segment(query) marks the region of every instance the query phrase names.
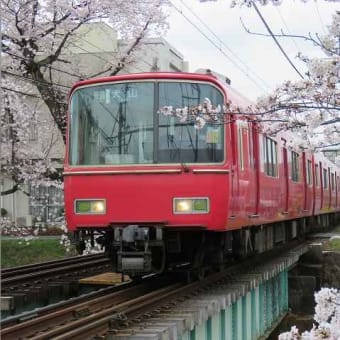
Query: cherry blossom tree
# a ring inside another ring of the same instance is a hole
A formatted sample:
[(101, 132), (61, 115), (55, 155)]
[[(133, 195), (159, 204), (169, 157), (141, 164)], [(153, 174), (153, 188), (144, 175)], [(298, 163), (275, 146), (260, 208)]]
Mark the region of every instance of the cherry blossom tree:
[[(0, 157), (1, 177), (12, 181), (12, 188), (1, 191), (1, 195), (9, 195), (19, 190), (30, 196), (26, 184), (62, 187), (59, 174), (53, 167), (50, 160), (55, 153), (56, 146), (62, 139), (65, 143), (67, 98), (71, 84), (78, 80), (104, 75), (115, 75), (134, 59), (134, 55), (144, 38), (151, 34), (163, 32), (167, 26), (163, 0), (137, 0), (133, 2), (116, 0), (69, 1), (65, 0), (0, 0), (2, 17), (1, 26), (1, 74), (2, 78), (1, 91), (1, 142)], [(78, 68), (70, 51), (76, 40), (86, 38), (86, 24), (100, 21), (104, 21), (116, 32), (119, 38), (127, 42), (127, 46), (122, 51), (118, 50), (92, 74), (90, 70)], [(30, 135), (34, 122), (39, 130), (39, 140), (32, 143)], [(42, 116), (40, 112), (48, 110), (51, 119)]]
[(313, 325), (312, 330), (301, 333), (294, 325), (290, 331), (280, 334), (279, 340), (295, 340), (293, 339), (311, 340), (326, 339), (333, 340), (340, 338), (340, 292), (338, 289), (330, 288), (322, 288), (320, 291), (315, 293), (315, 301), (316, 303), (314, 320), (318, 323)]
[[(103, 73), (114, 75), (120, 71), (129, 61), (145, 36), (153, 32), (162, 30), (166, 28), (165, 21), (166, 17), (163, 11), (163, 0), (151, 0), (147, 1), (141, 0), (132, 1), (109, 0), (81, 0), (77, 1), (59, 0), (1, 0), (2, 21), (1, 25), (2, 35), (2, 51), (11, 61), (1, 71), (6, 75), (15, 79), (21, 78), (30, 81), (36, 88), (40, 96), (47, 106), (65, 141), (65, 134), (66, 124), (65, 120), (67, 87), (55, 82), (53, 76), (58, 70), (54, 65), (61, 64), (69, 65), (70, 61), (63, 58), (64, 53), (81, 27), (87, 23), (104, 19), (112, 28), (118, 32), (120, 38), (130, 40), (131, 44), (123, 54), (116, 54), (109, 65), (96, 75)], [(79, 78), (90, 78), (92, 74), (79, 74)]]
[(339, 44), (340, 30), (340, 11), (334, 14), (332, 23), (328, 28), (328, 34), (324, 36), (319, 35), (306, 37), (300, 36), (295, 36), (309, 41), (320, 48), (325, 54), (325, 58), (311, 58), (299, 54), (299, 58), (306, 63), (307, 71), (303, 80), (296, 81), (287, 81), (283, 84), (277, 87), (271, 95), (259, 99), (253, 112), (258, 114), (263, 120), (270, 120), (276, 124), (270, 124), (270, 131), (275, 132), (282, 129), (293, 128), (298, 135), (308, 142), (309, 146), (316, 147), (331, 145), (336, 145), (340, 143), (340, 103), (339, 80), (340, 71), (339, 54), (340, 48)]
[[(14, 85), (10, 78), (2, 77), (2, 102), (0, 114), (1, 130), (1, 173), (3, 177), (11, 180), (13, 184), (11, 188), (1, 192), (2, 196), (11, 194), (19, 190), (28, 196), (29, 194), (25, 185), (29, 183), (36, 185), (42, 184), (60, 186), (59, 180), (55, 180), (56, 171), (50, 162), (51, 155), (54, 151), (58, 138), (58, 128), (52, 119), (48, 120), (40, 117), (39, 112), (41, 104), (41, 99), (32, 93), (32, 86), (24, 82), (18, 83)], [(39, 127), (41, 139), (37, 140), (34, 136)]]
[[(70, 58), (65, 56), (68, 49), (74, 42), (75, 37), (79, 39), (79, 33), (84, 25), (93, 21), (104, 20), (118, 33), (120, 38), (128, 39), (130, 44), (123, 52), (117, 51), (114, 56), (96, 75), (107, 74), (114, 75), (133, 59), (133, 54), (138, 48), (143, 38), (152, 32), (163, 30), (166, 26), (162, 0), (125, 2), (112, 0), (78, 1), (60, 0), (56, 1), (44, 0), (1, 0), (2, 62), (2, 94), (1, 119), (3, 128), (1, 136), (1, 155), (2, 175), (13, 180), (14, 186), (1, 195), (10, 194), (23, 187), (27, 180), (42, 179), (42, 174), (51, 174), (52, 168), (46, 163), (60, 134), (65, 142), (66, 114), (66, 106), (70, 83), (80, 79), (89, 78), (95, 75), (80, 72), (76, 69), (65, 71), (68, 67), (74, 67)], [(39, 119), (38, 112), (34, 107), (45, 103), (54, 122), (39, 122), (40, 145), (34, 148), (29, 144), (28, 127), (35, 120)], [(58, 78), (74, 77), (62, 84), (55, 81)]]
[[(277, 38), (293, 37), (306, 40), (317, 47), (323, 52), (324, 56), (319, 58), (311, 58), (300, 53), (298, 57), (306, 64), (306, 71), (301, 80), (297, 81), (289, 80), (276, 88), (271, 95), (259, 98), (256, 104), (251, 107), (243, 108), (231, 105), (231, 113), (249, 114), (257, 116), (259, 120), (270, 123), (264, 125), (266, 132), (274, 134), (285, 129), (293, 129), (310, 147), (315, 148), (332, 145), (340, 145), (340, 86), (339, 82), (340, 70), (340, 12), (336, 12), (330, 25), (326, 27), (328, 33), (322, 37), (317, 33), (306, 36), (279, 34), (272, 34)], [(283, 0), (231, 0), (229, 3), (231, 7), (240, 6), (256, 7), (258, 5), (280, 5)], [(324, 0), (327, 1), (340, 2), (339, 0)], [(214, 0), (200, 0), (200, 2), (212, 1)], [(300, 0), (307, 3), (307, 0)]]

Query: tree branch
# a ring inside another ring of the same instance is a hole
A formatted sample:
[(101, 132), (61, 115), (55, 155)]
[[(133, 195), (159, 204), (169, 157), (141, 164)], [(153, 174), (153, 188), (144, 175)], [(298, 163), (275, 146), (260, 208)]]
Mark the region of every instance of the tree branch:
[(147, 30), (149, 25), (151, 22), (152, 18), (150, 17), (145, 24), (140, 34), (136, 39), (132, 45), (130, 47), (126, 53), (121, 59), (118, 63), (116, 67), (110, 74), (111, 76), (116, 75), (119, 71), (123, 69), (125, 65), (125, 63), (127, 59), (132, 53), (136, 48), (140, 42), (143, 38)]
[(259, 36), (267, 37), (271, 37), (273, 36), (279, 38), (296, 38), (305, 40), (311, 42), (315, 45), (332, 54), (334, 54), (338, 55), (338, 53), (336, 53), (336, 51), (326, 48), (319, 37), (317, 33), (316, 34), (316, 38), (317, 36), (318, 40), (312, 37), (311, 33), (309, 31), (309, 36), (305, 36), (292, 34), (285, 34), (283, 30), (281, 28), (281, 34), (275, 34), (271, 35), (266, 33), (254, 32), (247, 28), (242, 19), (241, 17), (240, 19), (241, 23), (245, 31), (249, 34)]
[(4, 191), (1, 191), (1, 196), (4, 196), (12, 194), (18, 191), (19, 189), (19, 185), (17, 184), (15, 184), (12, 188)]
[(8, 195), (13, 194), (18, 191), (20, 191), (27, 196), (30, 197), (31, 195), (27, 192), (20, 188), (20, 185), (17, 183), (15, 183), (13, 187), (7, 190), (2, 191), (0, 192), (0, 196), (4, 196)]

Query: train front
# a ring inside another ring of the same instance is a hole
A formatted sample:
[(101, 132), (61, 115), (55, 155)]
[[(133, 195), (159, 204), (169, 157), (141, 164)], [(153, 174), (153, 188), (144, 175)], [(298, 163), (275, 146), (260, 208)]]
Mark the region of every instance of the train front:
[(64, 174), (66, 218), (69, 230), (74, 231), (77, 244), (80, 250), (84, 249), (86, 240), (102, 244), (111, 258), (116, 271), (137, 275), (153, 272), (159, 272), (184, 262), (195, 263), (206, 236), (226, 229), (227, 214), (229, 202), (229, 163), (227, 159), (228, 127), (221, 117), (225, 96), (219, 82), (211, 76), (192, 74), (151, 73), (147, 74), (128, 75), (81, 82), (75, 85), (70, 96), (67, 149)]

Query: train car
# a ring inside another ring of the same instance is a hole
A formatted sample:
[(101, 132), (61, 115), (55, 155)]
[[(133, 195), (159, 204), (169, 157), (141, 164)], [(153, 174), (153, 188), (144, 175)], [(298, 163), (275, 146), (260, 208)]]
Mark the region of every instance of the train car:
[(274, 137), (262, 133), (263, 128), (257, 120), (242, 114), (228, 113), (229, 105), (249, 106), (250, 102), (227, 84), (211, 74), (173, 73), (160, 72), (122, 75), (78, 82), (71, 90), (69, 105), (67, 147), (64, 170), (65, 208), (68, 227), (74, 234), (78, 249), (82, 252), (86, 240), (96, 241), (103, 245), (116, 271), (138, 276), (149, 273), (185, 268), (200, 276), (204, 267), (221, 268), (225, 262), (240, 256), (262, 252), (299, 235), (308, 229), (311, 219), (324, 214), (328, 217), (319, 221), (326, 225), (338, 217), (340, 209), (340, 170), (320, 155), (315, 155), (301, 148), (290, 133), (282, 133)]

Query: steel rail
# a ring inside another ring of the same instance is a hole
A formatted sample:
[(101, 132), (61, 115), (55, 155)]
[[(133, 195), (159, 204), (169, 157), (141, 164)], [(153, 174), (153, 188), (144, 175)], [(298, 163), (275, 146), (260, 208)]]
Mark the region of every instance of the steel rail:
[(99, 253), (101, 254), (81, 255), (62, 259), (43, 262), (21, 266), (14, 267), (1, 269), (1, 278), (3, 279), (21, 274), (29, 273), (33, 271), (54, 268), (57, 266), (62, 266), (74, 263), (82, 262), (87, 260), (91, 260), (105, 258), (105, 254)]
[(46, 315), (71, 306), (79, 305), (84, 302), (88, 303), (92, 299), (97, 299), (102, 296), (118, 291), (134, 284), (134, 281), (127, 281), (115, 286), (111, 286), (99, 289), (99, 290), (88, 293), (83, 294), (78, 296), (49, 305), (29, 311), (22, 312), (22, 313), (10, 316), (5, 318), (0, 321), (0, 329), (4, 329), (27, 321), (36, 318)]
[(76, 263), (72, 263), (71, 265), (65, 264), (62, 267), (58, 266), (54, 268), (40, 270), (38, 269), (31, 273), (22, 274), (15, 276), (4, 278), (2, 278), (1, 282), (3, 291), (7, 286), (12, 285), (19, 285), (22, 283), (28, 284), (28, 281), (38, 280), (42, 280), (43, 278), (66, 274), (69, 273), (79, 272), (84, 270), (88, 270), (90, 266), (91, 267), (108, 266), (110, 265), (109, 259), (105, 258), (100, 259), (90, 260), (83, 261)]
[[(121, 304), (129, 300), (133, 301), (137, 298), (155, 290), (160, 287), (165, 285), (169, 286), (169, 277), (159, 276), (145, 278), (141, 283), (126, 283), (124, 287), (117, 286), (106, 290), (106, 293), (100, 292), (93, 293), (86, 299), (82, 298), (80, 304), (78, 299), (69, 303), (56, 310), (32, 319), (21, 322), (21, 323), (2, 328), (0, 335), (2, 339), (32, 338), (42, 336), (43, 339), (54, 337), (50, 334), (54, 333), (59, 335), (75, 327), (82, 320), (86, 322), (88, 319), (97, 318), (108, 310), (114, 309)], [(33, 311), (26, 317), (34, 317)]]
[(131, 300), (126, 301), (91, 315), (65, 325), (57, 329), (53, 329), (43, 334), (31, 337), (31, 340), (42, 340), (47, 338), (56, 340), (57, 339), (87, 339), (91, 330), (91, 334), (95, 334), (99, 331), (106, 328), (109, 321), (114, 315), (122, 313), (126, 314), (126, 311), (139, 311), (146, 306), (150, 306), (150, 302), (160, 302), (161, 299), (165, 299), (170, 296), (177, 294), (179, 287), (183, 286), (183, 283), (177, 283), (167, 287), (162, 288), (147, 294), (145, 294)]

